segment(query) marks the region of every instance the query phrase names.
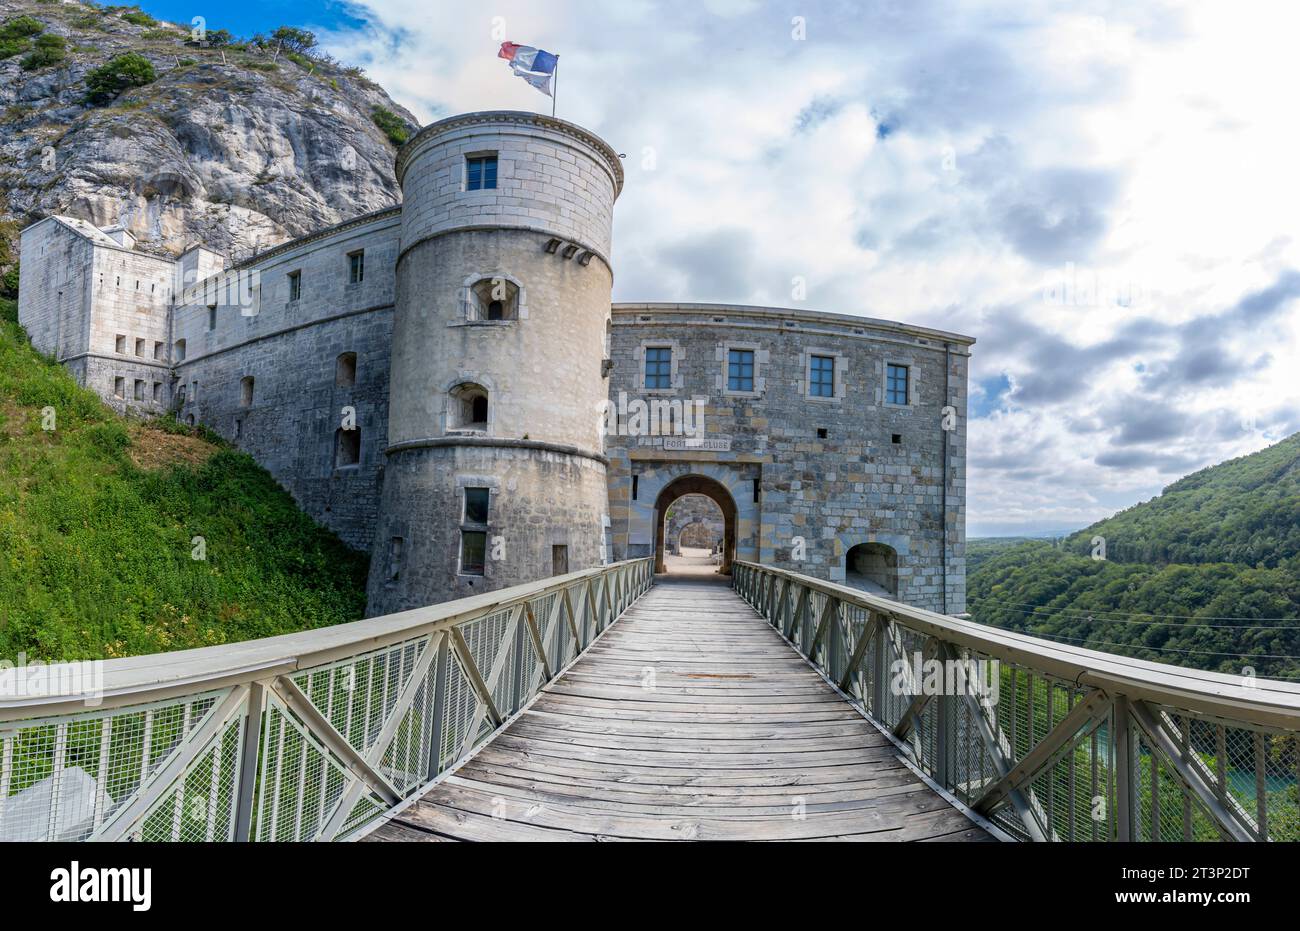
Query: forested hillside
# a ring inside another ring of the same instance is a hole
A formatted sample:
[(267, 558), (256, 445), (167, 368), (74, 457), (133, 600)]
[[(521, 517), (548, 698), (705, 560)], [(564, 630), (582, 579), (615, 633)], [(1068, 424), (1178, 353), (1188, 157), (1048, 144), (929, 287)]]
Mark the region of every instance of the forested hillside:
[[(1036, 541), (972, 541), (973, 565), (968, 578), (969, 610), (978, 622), (1163, 662), (1236, 673), (1252, 667), (1258, 675), (1300, 678), (1300, 544), (1300, 434), (1260, 452), (1199, 471), (1169, 486), (1160, 496), (1074, 534), (1059, 545)], [(1092, 559), (1093, 538), (1105, 538), (1106, 560)]]
[(1256, 566), (1277, 566), (1300, 553), (1300, 433), (1264, 450), (1193, 473), (1168, 486), (1159, 497), (1121, 512), (1070, 537), (1066, 544), (1072, 552), (1088, 556), (1093, 535), (1104, 536), (1109, 560), (1152, 564), (1225, 562)]

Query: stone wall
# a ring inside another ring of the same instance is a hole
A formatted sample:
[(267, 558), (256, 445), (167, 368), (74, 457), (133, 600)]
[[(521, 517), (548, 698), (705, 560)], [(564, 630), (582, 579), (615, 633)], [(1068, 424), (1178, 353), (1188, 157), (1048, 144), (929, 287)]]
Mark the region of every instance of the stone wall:
[[(405, 204), (277, 247), (225, 272), (218, 254), (193, 248), (175, 262), (134, 251), (126, 235), (68, 218), (50, 218), (23, 231), (19, 313), (37, 348), (52, 354), (119, 410), (175, 411), (186, 422), (206, 424), (258, 459), (316, 519), (359, 549), (372, 549), (371, 612), (392, 611), (542, 578), (563, 561), (573, 571), (608, 560), (652, 555), (660, 529), (671, 547), (685, 523), (662, 527), (663, 510), (684, 494), (705, 494), (725, 513), (735, 558), (760, 561), (840, 582), (883, 575), (878, 557), (847, 566), (850, 548), (868, 542), (888, 547), (889, 580), (904, 602), (951, 613), (963, 612), (968, 337), (864, 317), (725, 305), (625, 304), (610, 308), (612, 207), (624, 181), (616, 152), (580, 127), (534, 113), (501, 112), (458, 116), (423, 129), (398, 157)], [(460, 566), (466, 488), (488, 488), (492, 555), (479, 575)], [(490, 153), (498, 157), (497, 189), (465, 190), (465, 158)], [(733, 390), (726, 375), (731, 348), (754, 353), (753, 390)], [(509, 294), (505, 319), (488, 319), (479, 289), (483, 281), (499, 282)], [(886, 368), (891, 362), (909, 369), (906, 404), (886, 398)], [(670, 351), (667, 385), (646, 385), (648, 350)], [(809, 391), (813, 357), (833, 359), (829, 396)], [(464, 423), (466, 384), (488, 396), (484, 422)], [(660, 405), (662, 420), (636, 422), (636, 405)], [(696, 504), (681, 498), (678, 512), (688, 516)], [(365, 274), (352, 281), (358, 254)]]
[(166, 409), (169, 383), (167, 342), (175, 263), (127, 248), (83, 221), (49, 218), (24, 230), (20, 254), (30, 260), (20, 267), (19, 317), (36, 348), (64, 362), (81, 384), (93, 389), (118, 412), (159, 413)]
[[(176, 360), (176, 409), (184, 421), (205, 424), (256, 458), (292, 494), (305, 511), (358, 549), (369, 550), (373, 544), (387, 437), (389, 362), (398, 218), (392, 211), (283, 247), (243, 267), (230, 270), (187, 289), (174, 313), (172, 349), (183, 339), (186, 357)], [(339, 454), (345, 418), (360, 432), (358, 462)], [(351, 284), (349, 254), (364, 253), (363, 281)], [(340, 355), (354, 355), (350, 378), (340, 378)], [(299, 274), (300, 297), (290, 301), (290, 273)], [(251, 377), (251, 404), (246, 405), (245, 382)], [(211, 304), (216, 304), (215, 327), (209, 329)]]
[[(595, 251), (608, 265), (611, 246), (613, 204), (623, 185), (623, 172), (616, 154), (602, 141), (577, 125), (532, 112), (495, 111), (460, 115), (429, 125), (410, 141), (398, 157), (397, 172), (404, 194), (402, 247), (407, 250), (427, 238), (452, 229), (512, 227), (542, 231)], [(481, 152), (498, 156), (496, 189), (469, 191), (465, 190), (465, 159)]]
[(666, 541), (672, 552), (679, 553), (681, 547), (712, 549), (722, 544), (724, 529), (723, 515), (718, 505), (710, 498), (697, 494), (689, 494), (675, 500), (666, 515), (667, 525)]
[[(608, 391), (603, 371), (612, 281), (608, 260), (613, 203), (623, 180), (616, 155), (602, 141), (569, 123), (528, 113), (500, 112), (455, 117), (425, 128), (400, 154), (397, 167), (404, 193), (391, 370), (388, 461), (376, 540), (386, 553), (372, 561), (368, 609), (373, 613), (421, 605), (544, 578), (560, 564), (574, 571), (601, 564), (608, 497), (600, 415)], [(497, 187), (467, 190), (466, 159), (495, 156)], [(489, 523), (467, 528), (468, 488), (490, 490)], [(486, 566), (467, 565), (462, 546), (466, 534), (491, 540)]]
[[(969, 338), (883, 321), (801, 311), (709, 305), (618, 305), (614, 306), (612, 398), (702, 402), (704, 448), (690, 448), (684, 437), (610, 436), (611, 516), (615, 557), (647, 555), (653, 547), (656, 497), (672, 478), (693, 474), (712, 476), (728, 487), (739, 511), (737, 555), (836, 581), (845, 580), (847, 551), (858, 542), (882, 542), (897, 551), (899, 598), (918, 606), (957, 613), (964, 610), (965, 425)], [(728, 348), (753, 349), (756, 361), (754, 391), (729, 391), (725, 372)], [(674, 350), (672, 387), (660, 390), (645, 389), (645, 350), (661, 346)], [(834, 397), (809, 396), (809, 367), (812, 354), (834, 357)], [(888, 404), (885, 393), (886, 363), (908, 366), (910, 389), (907, 405)], [(943, 429), (943, 407), (954, 407), (953, 430)], [(948, 479), (945, 511), (945, 447)]]

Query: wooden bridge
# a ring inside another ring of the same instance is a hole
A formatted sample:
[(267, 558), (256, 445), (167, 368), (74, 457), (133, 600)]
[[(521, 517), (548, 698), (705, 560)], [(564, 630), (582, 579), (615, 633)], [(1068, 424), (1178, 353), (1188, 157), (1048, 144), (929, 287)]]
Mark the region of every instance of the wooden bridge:
[(908, 769), (900, 750), (848, 704), (756, 612), (716, 577), (661, 580), (500, 734), (419, 801), (402, 810), (367, 840), (516, 840), (579, 841), (631, 839), (664, 840), (989, 840), (993, 838)]
[(784, 569), (736, 561), (731, 577), (655, 578), (650, 559), (595, 568), (401, 614), (240, 644), (94, 663), (0, 670), (0, 840), (291, 841), (314, 840), (1077, 840), (1300, 840), (1300, 685), (1185, 669), (1047, 641), (929, 612)]

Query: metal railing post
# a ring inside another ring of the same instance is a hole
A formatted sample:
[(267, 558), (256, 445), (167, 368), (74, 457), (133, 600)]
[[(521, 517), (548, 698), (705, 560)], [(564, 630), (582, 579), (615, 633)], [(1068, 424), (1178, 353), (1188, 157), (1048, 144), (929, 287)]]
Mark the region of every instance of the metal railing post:
[(1126, 696), (1118, 696), (1115, 700), (1112, 719), (1112, 732), (1110, 736), (1115, 772), (1116, 811), (1115, 816), (1117, 840), (1124, 841), (1136, 840), (1137, 811), (1134, 769), (1136, 758), (1134, 750), (1129, 701)]
[(437, 653), (433, 659), (434, 667), (434, 676), (433, 697), (431, 711), (430, 754), (427, 763), (427, 777), (431, 780), (437, 776), (441, 768), (443, 739), (446, 711), (447, 671), (448, 666), (450, 634), (442, 634), (436, 647)]
[(240, 763), (239, 778), (234, 814), (234, 839), (239, 842), (253, 841), (251, 835), (254, 806), (256, 801), (259, 760), (263, 729), (263, 719), (269, 682), (256, 681), (250, 684), (244, 716), (239, 754)]
[(888, 670), (889, 618), (876, 613), (876, 654), (874, 659), (872, 699), (873, 703), (872, 712), (879, 724), (889, 727), (885, 711), (885, 698), (887, 691)]

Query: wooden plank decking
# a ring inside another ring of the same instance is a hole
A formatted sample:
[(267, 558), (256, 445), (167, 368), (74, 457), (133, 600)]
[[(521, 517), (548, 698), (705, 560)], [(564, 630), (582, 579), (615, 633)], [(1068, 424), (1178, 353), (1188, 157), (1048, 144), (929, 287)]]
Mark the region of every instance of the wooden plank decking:
[(991, 840), (990, 836), (918, 779), (899, 759), (897, 749), (843, 701), (746, 603), (716, 579), (667, 577), (658, 581), (567, 673), (547, 688), (537, 702), (451, 776), (368, 836), (366, 840), (583, 841), (606, 840)]

